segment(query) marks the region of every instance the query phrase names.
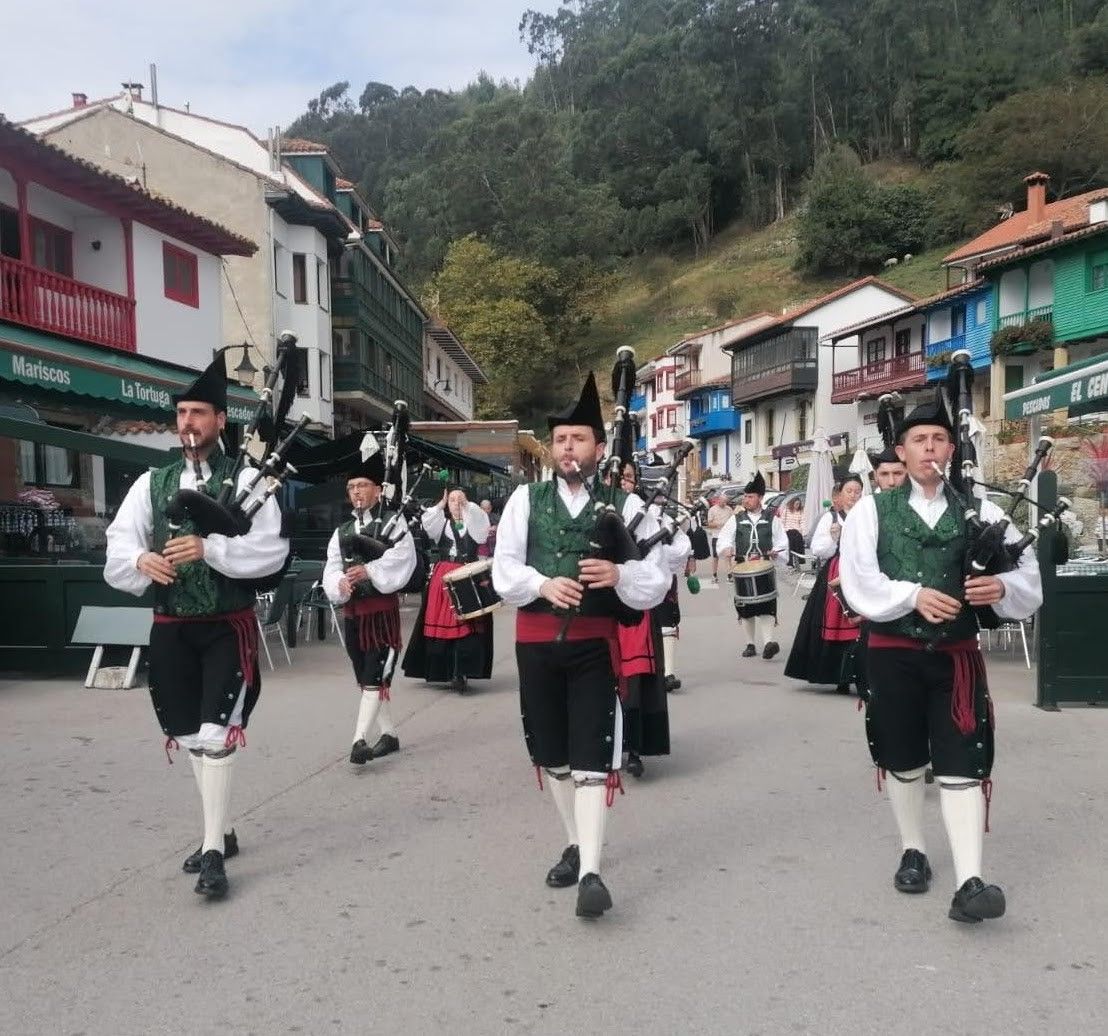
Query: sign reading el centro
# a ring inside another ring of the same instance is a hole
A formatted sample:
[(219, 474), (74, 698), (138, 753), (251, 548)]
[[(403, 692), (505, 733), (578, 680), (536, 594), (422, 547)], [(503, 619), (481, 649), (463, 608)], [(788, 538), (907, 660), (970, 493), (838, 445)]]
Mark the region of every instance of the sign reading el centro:
[[(12, 379), (47, 389), (72, 391), (81, 394), (167, 411), (174, 411), (170, 389), (144, 380), (80, 367), (71, 367), (9, 352)], [(252, 409), (244, 403), (228, 402), (228, 417), (237, 421), (248, 421), (252, 415)]]

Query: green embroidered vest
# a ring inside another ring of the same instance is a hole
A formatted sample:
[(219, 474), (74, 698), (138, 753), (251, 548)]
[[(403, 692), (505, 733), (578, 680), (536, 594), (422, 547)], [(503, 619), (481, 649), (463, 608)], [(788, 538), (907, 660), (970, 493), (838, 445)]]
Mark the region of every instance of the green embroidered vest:
[(756, 537), (754, 553), (758, 554), (763, 558), (768, 558), (773, 548), (772, 517), (764, 509), (753, 527), (745, 514), (736, 517), (735, 547), (735, 562), (741, 562), (751, 554), (751, 541)]
[[(356, 520), (352, 518), (338, 527), (338, 534), (341, 545), (342, 538), (359, 533), (373, 539), (381, 540), (381, 530), (391, 516), (392, 513), (379, 506), (375, 513), (371, 512), (367, 521), (363, 522), (360, 531), (357, 527)], [(382, 596), (370, 579), (358, 581), (354, 589), (354, 597), (359, 598)], [(363, 562), (367, 560), (359, 557), (351, 563)]]
[[(934, 529), (930, 529), (909, 504), (911, 484), (907, 482), (902, 486), (874, 496), (878, 519), (877, 553), (880, 570), (891, 579), (915, 582), (961, 600), (964, 596), (963, 571), (966, 537), (964, 512), (948, 496), (948, 506)], [(976, 636), (979, 626), (971, 609), (964, 607), (958, 617), (950, 623), (934, 624), (928, 622), (916, 611), (891, 622), (873, 623), (873, 630), (925, 641), (959, 640)]]
[[(238, 611), (255, 604), (255, 592), (250, 584), (228, 578), (201, 561), (197, 561), (178, 566), (174, 583), (169, 586), (155, 585), (155, 610), (160, 614), (182, 617), (197, 617)], [(182, 458), (171, 464), (152, 471), (150, 481), (151, 500), (153, 513), (153, 535), (154, 549), (160, 552), (172, 537), (196, 534), (197, 530), (190, 520), (185, 520), (179, 529), (170, 530), (165, 509), (180, 487), (180, 479), (187, 462)], [(205, 485), (208, 494), (214, 497), (219, 493), (223, 479), (231, 474), (235, 462), (217, 450), (207, 458), (211, 474)]]
[[(528, 485), (530, 509), (528, 528), (526, 563), (547, 577), (565, 576), (574, 579), (579, 577), (578, 561), (593, 554), (592, 540), (595, 520), (593, 507), (586, 505), (576, 518), (572, 517), (558, 493), (555, 479)], [(618, 607), (618, 598), (613, 589), (590, 590), (583, 597), (580, 614), (588, 616), (615, 615)], [(628, 494), (617, 488), (612, 494), (611, 503), (621, 515)], [(552, 611), (552, 607), (546, 599), (540, 598), (525, 607), (528, 611)], [(604, 489), (604, 501), (608, 500), (609, 490)]]

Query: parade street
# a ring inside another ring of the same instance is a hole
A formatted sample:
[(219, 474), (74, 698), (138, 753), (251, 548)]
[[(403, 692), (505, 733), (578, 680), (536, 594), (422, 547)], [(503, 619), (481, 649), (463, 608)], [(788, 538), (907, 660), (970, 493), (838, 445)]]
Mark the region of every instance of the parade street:
[(997, 711), (997, 761), (984, 873), (1008, 894), (1007, 917), (971, 927), (946, 917), (954, 884), (934, 786), (928, 789), (928, 848), (936, 877), (927, 896), (898, 895), (891, 882), (901, 851), (889, 805), (878, 793), (854, 700), (786, 681), (782, 671), (801, 606), (786, 578), (778, 633), (784, 652), (773, 660), (743, 659), (727, 585), (686, 595), (678, 669), (685, 687), (669, 697), (673, 755), (646, 762), (646, 777), (628, 782), (609, 819), (603, 873), (616, 906), (597, 923), (574, 917), (574, 890), (549, 890), (542, 879), (563, 848), (563, 831), (547, 791), (540, 794), (521, 739), (510, 608), (497, 613), (494, 678), (463, 697), (399, 678), (392, 694), (402, 750), (359, 769), (347, 762), (357, 701), (348, 661), (335, 639), (298, 645), (292, 667), (266, 668), (261, 702), (249, 726), (230, 811), (243, 850), (227, 866), (232, 892), (222, 903), (197, 897), (180, 861), (199, 844), (202, 817), (186, 752), (168, 766), (146, 691), (83, 690), (79, 680), (0, 683), (0, 799), (3, 924), (0, 930), (0, 1031), (13, 1034), (373, 1032), (380, 1033), (1067, 1033), (1107, 1031), (1108, 811), (1104, 792), (1108, 713), (1088, 708), (1047, 713), (1033, 708), (1034, 681), (1017, 646), (986, 653)]

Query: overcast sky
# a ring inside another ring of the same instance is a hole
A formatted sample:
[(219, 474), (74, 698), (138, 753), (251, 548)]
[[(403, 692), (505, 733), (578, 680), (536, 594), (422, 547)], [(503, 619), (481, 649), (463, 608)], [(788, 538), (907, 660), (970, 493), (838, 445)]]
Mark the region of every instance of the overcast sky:
[(517, 31), (521, 15), (527, 8), (553, 12), (559, 0), (191, 0), (183, 5), (99, 0), (94, 3), (5, 3), (3, 34), (10, 43), (0, 63), (0, 113), (16, 121), (70, 106), (72, 91), (86, 92), (91, 100), (117, 92), (125, 79), (149, 84), (149, 64), (157, 64), (160, 101), (245, 125), (262, 135), (270, 125), (287, 126), (323, 87), (347, 79), (355, 102), (367, 81), (445, 89), (464, 87), (483, 69), (495, 79), (526, 81), (534, 65)]

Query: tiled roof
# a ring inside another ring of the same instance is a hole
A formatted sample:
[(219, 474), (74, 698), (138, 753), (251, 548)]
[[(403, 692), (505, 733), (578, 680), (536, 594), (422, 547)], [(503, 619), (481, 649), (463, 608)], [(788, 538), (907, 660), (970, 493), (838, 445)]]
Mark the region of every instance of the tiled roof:
[(341, 178), (336, 178), (336, 188), (340, 190), (351, 190), (356, 186), (353, 182), (347, 179), (339, 177)]
[(977, 269), (982, 270), (1008, 264), (1022, 259), (1028, 256), (1037, 254), (1067, 245), (1076, 240), (1080, 240), (1108, 232), (1108, 222), (1102, 222), (1082, 227), (1061, 237), (1033, 244), (1007, 252), (1000, 256), (980, 263)]
[(13, 124), (0, 115), (0, 153), (22, 154), (24, 159), (50, 171), (62, 181), (72, 180), (85, 186), (93, 182), (104, 200), (125, 208), (134, 219), (166, 234), (216, 255), (252, 256), (257, 250), (256, 244), (224, 227), (93, 163), (79, 157)]
[(896, 308), (844, 327), (837, 329), (832, 333), (825, 336), (823, 340), (833, 342), (869, 328), (891, 322), (914, 313), (918, 309), (918, 305), (914, 304)]
[(326, 145), (300, 138), (282, 138), (280, 143), (282, 152), (293, 153), (327, 153), (328, 149)]
[(1108, 187), (1061, 199), (1045, 205), (1042, 219), (1032, 223), (1031, 214), (1026, 210), (1014, 214), (948, 255), (942, 260), (945, 265), (1003, 249), (1036, 242), (1051, 235), (1054, 221), (1061, 222), (1063, 231), (1067, 234), (1088, 224), (1088, 208), (1091, 203), (1108, 197)]
[(789, 326), (805, 315), (867, 286), (877, 287), (899, 297), (908, 303), (913, 303), (916, 296), (888, 284), (875, 276), (867, 276), (844, 286), (816, 299), (807, 302), (783, 314), (771, 322), (760, 326), (724, 347), (725, 351), (731, 351), (738, 346), (746, 339), (757, 335), (760, 339), (768, 331), (775, 328)]

